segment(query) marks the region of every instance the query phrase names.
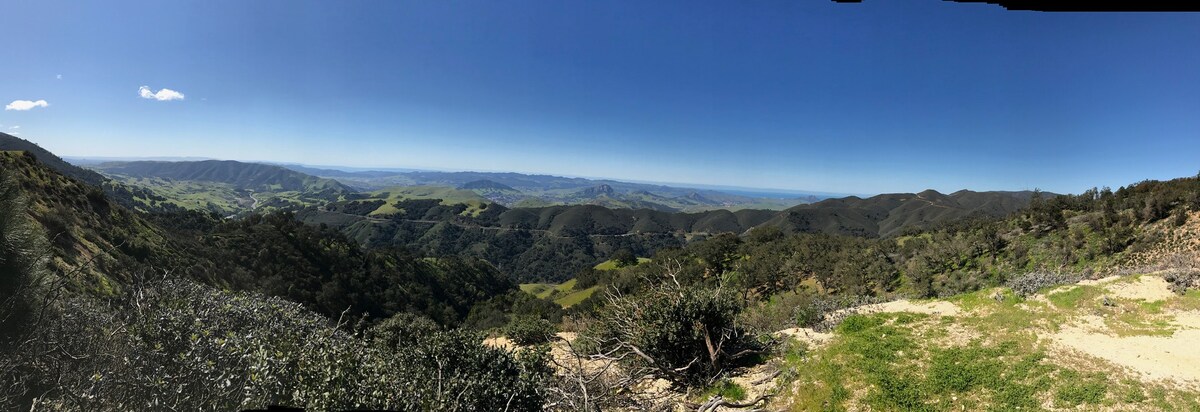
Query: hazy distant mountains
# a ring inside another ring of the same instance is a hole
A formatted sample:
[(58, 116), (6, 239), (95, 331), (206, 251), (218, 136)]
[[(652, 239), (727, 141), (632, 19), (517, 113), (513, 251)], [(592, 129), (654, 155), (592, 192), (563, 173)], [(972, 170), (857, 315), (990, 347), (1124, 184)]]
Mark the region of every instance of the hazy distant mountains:
[[(818, 200), (814, 197), (795, 199), (754, 198), (715, 191), (613, 181), (511, 173), (359, 171), (355, 172), (213, 160), (186, 162), (138, 161), (105, 163), (92, 167), (125, 183), (150, 187), (154, 193), (182, 206), (205, 201), (206, 192), (230, 191), (218, 197), (227, 199), (221, 211), (262, 207), (313, 207), (343, 216), (333, 220), (346, 221), (347, 210), (374, 219), (391, 217), (402, 200), (443, 198), (438, 193), (454, 194), (442, 202), (449, 205), (470, 199), (472, 214), (487, 208), (486, 216), (478, 219), (461, 213), (406, 217), (413, 220), (432, 221), (454, 216), (457, 223), (519, 229), (532, 229), (564, 234), (701, 233), (729, 232), (742, 233), (757, 226), (773, 226), (789, 232), (892, 236), (907, 228), (919, 228), (972, 216), (1002, 216), (1027, 206), (1032, 192), (975, 192), (966, 190), (945, 194), (930, 190), (919, 193), (883, 194), (866, 198), (854, 197)], [(58, 160), (60, 167), (85, 177), (93, 173)], [(185, 187), (177, 182), (210, 182), (220, 186)], [(9, 139), (4, 147), (22, 147), (31, 143)], [(310, 212), (307, 216), (319, 221), (328, 220)], [(478, 202), (491, 202), (498, 206), (489, 208)], [(42, 150), (51, 163), (57, 158)], [(367, 194), (365, 189), (385, 188)], [(187, 196), (184, 202), (171, 196)]]
[(365, 190), (375, 190), (399, 186), (439, 186), (471, 190), (492, 201), (510, 207), (535, 207), (588, 204), (612, 208), (645, 209), (692, 212), (719, 209), (760, 209), (781, 210), (800, 204), (815, 202), (825, 197), (809, 194), (754, 196), (719, 191), (617, 181), (514, 173), (411, 171), (350, 171), (316, 168), (294, 165), (282, 165), (293, 170), (339, 181), (345, 184)]

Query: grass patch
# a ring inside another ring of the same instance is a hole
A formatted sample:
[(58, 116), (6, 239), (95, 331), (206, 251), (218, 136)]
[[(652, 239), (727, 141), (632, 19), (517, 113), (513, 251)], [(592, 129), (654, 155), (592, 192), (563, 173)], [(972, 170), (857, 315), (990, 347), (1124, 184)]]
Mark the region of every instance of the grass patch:
[(747, 396), (746, 389), (740, 385), (728, 379), (724, 379), (707, 388), (700, 394), (700, 399), (706, 400), (714, 396), (719, 396), (727, 400), (740, 401), (745, 400)]
[(1086, 285), (1072, 287), (1066, 290), (1049, 294), (1047, 298), (1057, 307), (1065, 309), (1073, 309), (1078, 308), (1084, 303), (1094, 299), (1102, 295), (1103, 289), (1095, 286)]
[(595, 292), (599, 290), (600, 286), (593, 286), (582, 290), (573, 292), (561, 297), (554, 299), (554, 301), (564, 308), (570, 307), (583, 301), (592, 296)]
[(1120, 311), (1120, 312), (1104, 318), (1104, 322), (1109, 329), (1121, 337), (1132, 336), (1169, 336), (1173, 335), (1176, 329), (1171, 323), (1164, 319), (1155, 319), (1144, 313), (1136, 311)]
[(1082, 376), (1077, 372), (1070, 370), (1062, 370), (1057, 378), (1062, 384), (1055, 392), (1055, 405), (1059, 407), (1073, 407), (1083, 404), (1099, 404), (1103, 402), (1108, 392), (1108, 383), (1101, 374), (1090, 374), (1086, 376)]
[(539, 298), (545, 298), (554, 293), (556, 285), (541, 283), (533, 283), (529, 284), (520, 284), (519, 287), (523, 292), (533, 295)]
[[(1054, 408), (1095, 410), (1108, 407), (1137, 410), (1200, 410), (1200, 401), (1195, 392), (1183, 391), (1157, 383), (1140, 381), (1105, 363), (1058, 355), (1049, 358), (1037, 335), (1050, 333), (1081, 315), (1102, 315), (1109, 329), (1120, 335), (1168, 335), (1174, 331), (1167, 315), (1183, 307), (1200, 306), (1200, 290), (1157, 302), (1112, 297), (1106, 306), (1099, 301), (1107, 292), (1101, 287), (1084, 285), (1051, 289), (1047, 300), (1020, 298), (1006, 288), (995, 288), (949, 298), (964, 311), (960, 316), (933, 316), (905, 313), (883, 313), (850, 316), (834, 331), (835, 337), (824, 346), (811, 350), (805, 346), (786, 347), (782, 356), (790, 388), (780, 399), (788, 410), (903, 410), (926, 411), (989, 410), (1040, 410), (1048, 400)], [(946, 343), (962, 336), (980, 336), (968, 343)], [(965, 335), (954, 331), (964, 325), (978, 333)]]
[(385, 203), (375, 210), (369, 213), (370, 216), (393, 214), (401, 212), (395, 206), (397, 202), (410, 199), (439, 199), (441, 205), (450, 205), (461, 204), (466, 205), (467, 209), (463, 211), (464, 215), (476, 216), (486, 208), (486, 204), (491, 203), (488, 199), (470, 190), (456, 189), (451, 187), (429, 186), (407, 186), (403, 187), (393, 187), (375, 191), (370, 193), (370, 200), (385, 200)]
[(1178, 295), (1174, 298), (1169, 300), (1168, 306), (1169, 308), (1181, 311), (1200, 310), (1200, 289), (1189, 289), (1182, 295)]
[(577, 279), (571, 279), (560, 284), (536, 283), (523, 284), (519, 285), (520, 289), (524, 292), (535, 296), (541, 299), (551, 300), (565, 308), (575, 305), (587, 299), (601, 288), (598, 286), (594, 286), (581, 290), (574, 290), (577, 283)]
[[(599, 270), (613, 270), (617, 269), (617, 262), (613, 260), (607, 260), (603, 262), (594, 266), (594, 269)], [(651, 261), (651, 259), (642, 257), (637, 258), (639, 264), (647, 263)]]

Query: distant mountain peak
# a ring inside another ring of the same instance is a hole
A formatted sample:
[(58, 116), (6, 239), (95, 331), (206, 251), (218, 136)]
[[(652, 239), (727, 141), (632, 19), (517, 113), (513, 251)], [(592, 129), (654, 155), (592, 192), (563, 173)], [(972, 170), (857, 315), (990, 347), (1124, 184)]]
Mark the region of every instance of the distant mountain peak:
[(611, 186), (607, 184), (601, 184), (596, 186), (585, 189), (579, 192), (579, 196), (590, 197), (594, 197), (603, 195), (612, 196), (615, 194), (615, 190)]
[(695, 191), (693, 191), (683, 197), (685, 198), (702, 204), (708, 204), (710, 205), (719, 203), (706, 197)]

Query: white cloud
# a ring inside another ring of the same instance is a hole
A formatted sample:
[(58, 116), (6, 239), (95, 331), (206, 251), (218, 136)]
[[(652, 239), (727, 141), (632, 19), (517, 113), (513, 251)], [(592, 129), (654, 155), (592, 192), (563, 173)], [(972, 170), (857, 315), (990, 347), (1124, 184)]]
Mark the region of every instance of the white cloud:
[(62, 79), (62, 75), (61, 74), (57, 74), (56, 76), (56, 80), (57, 79), (61, 80)]
[(20, 127), (19, 125), (15, 125), (10, 127), (10, 130), (20, 129)]
[(154, 93), (148, 86), (140, 86), (138, 92), (140, 97), (147, 99), (152, 99), (160, 101), (182, 100), (185, 98), (184, 94), (177, 91), (165, 88), (161, 89)]
[(45, 100), (30, 101), (28, 100), (15, 100), (9, 104), (5, 106), (5, 110), (11, 110), (24, 111), (32, 109), (38, 107), (46, 107), (50, 104)]

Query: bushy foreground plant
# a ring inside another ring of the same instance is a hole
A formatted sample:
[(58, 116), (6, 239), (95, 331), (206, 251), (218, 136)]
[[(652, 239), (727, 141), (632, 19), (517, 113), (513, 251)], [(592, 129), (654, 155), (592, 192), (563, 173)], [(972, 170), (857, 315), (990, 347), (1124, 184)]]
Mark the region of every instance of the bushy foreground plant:
[(556, 331), (555, 326), (548, 321), (534, 316), (519, 316), (513, 318), (511, 322), (504, 328), (504, 332), (507, 337), (516, 343), (522, 345), (542, 344), (550, 341), (553, 337)]
[(187, 281), (169, 280), (134, 288), (126, 300), (112, 307), (80, 299), (62, 303), (58, 316), (38, 330), (36, 351), (47, 355), (23, 358), (20, 363), (31, 378), (24, 390), (40, 409), (83, 410), (234, 410), (275, 405), (297, 406), (317, 410), (364, 408), (402, 410), (540, 410), (545, 400), (541, 389), (549, 376), (544, 353), (532, 351), (519, 354), (483, 346), (481, 334), (457, 330), (443, 330), (419, 318), (384, 321), (364, 338), (330, 325), (329, 320), (295, 303), (255, 294), (226, 293)]
[(756, 338), (741, 327), (736, 320), (743, 307), (739, 294), (720, 287), (684, 286), (669, 280), (636, 295), (610, 295), (608, 303), (599, 313), (596, 321), (585, 332), (583, 338), (595, 345), (594, 351), (623, 359), (628, 369), (649, 373), (684, 386), (707, 386), (722, 376), (731, 368), (764, 349)]

